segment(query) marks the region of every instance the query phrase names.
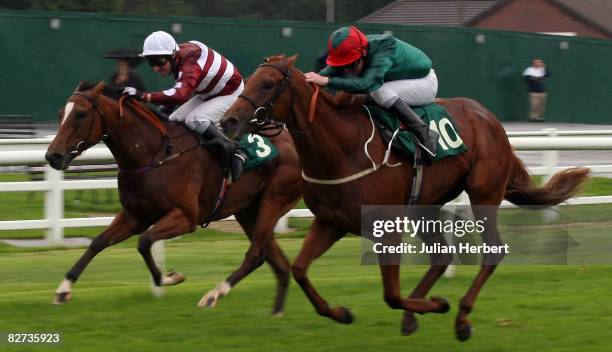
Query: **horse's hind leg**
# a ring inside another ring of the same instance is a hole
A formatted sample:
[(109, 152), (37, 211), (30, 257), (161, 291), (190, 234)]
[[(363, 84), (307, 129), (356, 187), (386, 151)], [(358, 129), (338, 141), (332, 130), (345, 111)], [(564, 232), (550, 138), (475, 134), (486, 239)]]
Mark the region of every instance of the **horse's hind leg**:
[[(476, 299), (481, 289), (492, 274), (505, 254), (484, 254), (483, 260), (480, 270), (469, 289), (460, 301), (458, 314), (455, 323), (455, 330), (457, 339), (461, 341), (466, 341), (471, 337), (472, 329), (471, 322), (466, 318), (472, 310)], [(490, 246), (497, 246), (502, 244), (497, 228), (497, 205), (477, 205), (480, 204), (495, 204), (493, 199), (486, 201), (470, 195), (472, 205), (472, 209), (476, 220), (481, 220), (486, 219), (486, 225), (482, 235), (482, 242)], [(501, 202), (501, 200), (496, 201)]]
[[(278, 281), (277, 292), (275, 302), (273, 308), (273, 314), (278, 316), (282, 314), (290, 277), (290, 263), (278, 245), (278, 243), (272, 238), (269, 243), (266, 253), (266, 260), (271, 266)], [(228, 293), (230, 288), (236, 285), (245, 276), (238, 277), (239, 271), (236, 271), (224, 281), (220, 283), (213, 289), (205, 294), (202, 299), (200, 305), (206, 307), (215, 307), (219, 299)], [(234, 215), (245, 232), (248, 238), (252, 241), (252, 234), (254, 230), (259, 207), (258, 203)]]
[(72, 286), (77, 280), (86, 267), (97, 254), (107, 247), (120, 242), (141, 231), (137, 222), (122, 211), (114, 219), (107, 229), (106, 229), (93, 240), (85, 252), (81, 257), (67, 273), (64, 279), (57, 289), (53, 301), (54, 304), (62, 304), (71, 299), (72, 293)]
[(434, 313), (446, 313), (449, 309), (449, 304), (445, 299), (438, 297), (433, 297), (429, 300), (421, 298), (410, 298), (404, 299), (401, 297), (399, 276), (399, 265), (380, 265), (384, 288), (384, 299), (388, 306), (394, 309), (401, 309), (421, 314), (433, 312)]
[(280, 164), (275, 169), (273, 174), (266, 179), (266, 187), (260, 194), (260, 198), (235, 215), (251, 240), (251, 244), (239, 268), (232, 273), (226, 280), (204, 295), (197, 305), (201, 307), (214, 307), (219, 298), (227, 294), (230, 289), (262, 264), (267, 259), (272, 266), (279, 281), (276, 300), (273, 313), (279, 315), (282, 311), (288, 284), (288, 262), (278, 246), (274, 241), (273, 229), (281, 216), (289, 211), (299, 201), (300, 187), (296, 182), (297, 178), (296, 167), (290, 163)]
[(196, 226), (195, 221), (191, 220), (180, 208), (175, 208), (170, 211), (140, 236), (138, 247), (138, 251), (142, 256), (152, 276), (153, 281), (156, 286), (167, 285), (175, 285), (184, 281), (184, 277), (179, 273), (169, 273), (162, 277), (162, 274), (157, 266), (151, 253), (151, 247), (155, 241), (172, 238), (182, 234), (195, 231)]
[(266, 259), (270, 264), (278, 281), (277, 287), (277, 291), (272, 313), (275, 316), (282, 316), (283, 314), (286, 296), (287, 295), (290, 278), (291, 264), (281, 249), (276, 240), (272, 239), (267, 250)]
[(292, 266), (292, 271), (294, 278), (303, 290), (307, 297), (313, 305), (319, 315), (328, 317), (340, 323), (349, 324), (353, 322), (354, 318), (349, 309), (341, 306), (331, 308), (326, 300), (322, 298), (313, 286), (307, 276), (307, 272), (308, 268), (313, 261), (324, 253), (338, 240), (344, 236), (346, 232), (338, 229), (332, 225), (321, 221), (315, 218), (305, 239), (300, 252)]
[[(409, 298), (424, 298), (444, 272), (453, 259), (452, 254), (430, 254), (430, 267), (421, 280), (411, 293)], [(418, 322), (413, 312), (409, 311), (405, 311), (403, 315), (401, 327), (401, 333), (405, 336), (411, 335), (413, 333), (418, 329)], [(445, 247), (447, 243), (441, 233), (427, 233), (425, 234), (419, 234), (419, 236), (424, 243), (428, 246), (438, 244)], [(439, 209), (434, 216), (426, 218), (431, 219), (438, 218)]]

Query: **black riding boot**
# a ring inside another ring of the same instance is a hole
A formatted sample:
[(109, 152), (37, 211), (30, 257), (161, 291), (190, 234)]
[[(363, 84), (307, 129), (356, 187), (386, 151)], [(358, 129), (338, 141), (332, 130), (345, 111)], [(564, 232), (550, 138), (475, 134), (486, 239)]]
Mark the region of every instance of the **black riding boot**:
[(435, 157), (439, 135), (436, 131), (431, 130), (415, 112), (411, 109), (409, 105), (400, 99), (396, 99), (398, 100), (392, 105), (391, 109), (397, 114), (404, 125), (412, 131), (413, 131), (420, 142), (423, 148), (429, 156), (429, 161), (433, 160), (433, 157)]
[(237, 143), (229, 139), (213, 125), (211, 124), (202, 134), (206, 141), (210, 141), (216, 148), (219, 154), (224, 171), (230, 171), (233, 181), (237, 181), (241, 176), (243, 169), (243, 165), (246, 158), (242, 151), (238, 150)]
[(247, 156), (245, 152), (240, 149), (236, 149), (236, 151), (233, 156), (231, 167), (231, 169), (232, 177), (233, 181), (237, 181), (238, 179), (242, 174), (244, 169), (244, 165), (247, 159)]

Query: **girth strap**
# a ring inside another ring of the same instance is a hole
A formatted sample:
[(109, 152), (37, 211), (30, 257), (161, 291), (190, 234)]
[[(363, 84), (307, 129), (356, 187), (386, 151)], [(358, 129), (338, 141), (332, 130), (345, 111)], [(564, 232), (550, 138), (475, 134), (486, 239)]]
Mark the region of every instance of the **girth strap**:
[(229, 179), (230, 177), (224, 175), (222, 179), (220, 190), (218, 195), (213, 209), (210, 215), (208, 216), (206, 221), (201, 224), (201, 228), (207, 228), (222, 207), (230, 184)]

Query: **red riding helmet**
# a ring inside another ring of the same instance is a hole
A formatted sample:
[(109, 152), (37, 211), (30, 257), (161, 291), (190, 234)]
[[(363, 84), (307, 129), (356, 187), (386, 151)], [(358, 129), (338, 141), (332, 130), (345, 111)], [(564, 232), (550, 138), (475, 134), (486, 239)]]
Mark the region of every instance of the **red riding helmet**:
[(328, 56), (326, 60), (327, 65), (334, 67), (344, 66), (354, 62), (366, 54), (368, 41), (364, 34), (354, 26), (342, 27), (333, 32), (328, 41)]

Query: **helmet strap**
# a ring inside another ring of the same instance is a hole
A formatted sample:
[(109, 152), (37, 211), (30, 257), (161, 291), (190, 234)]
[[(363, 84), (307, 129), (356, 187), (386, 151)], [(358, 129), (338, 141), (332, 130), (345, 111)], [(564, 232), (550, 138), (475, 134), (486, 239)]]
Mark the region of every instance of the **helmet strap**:
[(178, 57), (177, 51), (174, 51), (171, 56), (170, 62), (171, 64), (171, 73), (173, 73), (176, 77), (177, 73), (176, 71), (177, 61), (177, 55)]

